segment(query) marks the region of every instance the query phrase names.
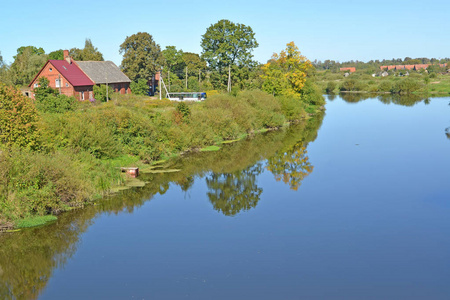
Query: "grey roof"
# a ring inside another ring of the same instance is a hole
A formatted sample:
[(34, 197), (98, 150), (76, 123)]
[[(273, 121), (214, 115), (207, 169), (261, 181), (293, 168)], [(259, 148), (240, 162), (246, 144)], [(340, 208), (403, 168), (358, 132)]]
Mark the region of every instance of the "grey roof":
[(88, 77), (97, 84), (116, 83), (132, 82), (112, 61), (76, 61), (77, 64)]

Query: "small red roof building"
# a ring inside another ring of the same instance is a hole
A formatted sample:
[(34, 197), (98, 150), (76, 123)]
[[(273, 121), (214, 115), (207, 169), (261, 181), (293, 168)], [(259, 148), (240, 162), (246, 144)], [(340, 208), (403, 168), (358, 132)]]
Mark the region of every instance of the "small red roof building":
[(356, 71), (356, 68), (354, 67), (347, 67), (343, 68), (340, 68), (340, 71), (349, 71), (351, 73)]
[[(74, 97), (81, 101), (94, 98), (93, 89), (93, 85), (103, 84), (106, 77), (108, 85), (121, 94), (132, 93), (129, 86), (131, 82), (127, 76), (121, 72), (117, 66), (112, 61), (102, 61), (80, 62), (80, 65), (70, 57), (68, 50), (64, 50), (64, 60), (48, 60), (43, 67), (34, 78), (29, 85), (31, 90), (39, 86), (39, 78), (46, 77), (49, 81), (49, 87), (59, 90), (61, 94)], [(34, 98), (33, 92), (31, 91), (31, 97)]]

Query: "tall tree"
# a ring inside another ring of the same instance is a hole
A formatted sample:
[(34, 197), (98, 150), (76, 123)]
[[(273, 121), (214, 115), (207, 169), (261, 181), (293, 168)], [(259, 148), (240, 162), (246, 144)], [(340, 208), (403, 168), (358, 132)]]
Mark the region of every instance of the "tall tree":
[(184, 64), (185, 67), (187, 67), (189, 72), (194, 72), (194, 74), (198, 74), (199, 71), (207, 69), (206, 68), (206, 61), (201, 58), (197, 53), (184, 52), (183, 54), (182, 52), (182, 60)]
[(124, 72), (132, 81), (136, 81), (141, 78), (150, 79), (155, 73), (159, 71), (163, 63), (163, 56), (159, 45), (155, 42), (150, 34), (145, 32), (139, 32), (126, 38), (124, 42), (120, 46), (119, 52), (124, 55), (121, 66)]
[(43, 66), (47, 60), (47, 55), (44, 54), (46, 53), (39, 50), (43, 48), (37, 48), (33, 46), (29, 46), (25, 47), (20, 47), (17, 51), (17, 55), (13, 57), (16, 58), (15, 59), (10, 68), (10, 77), (14, 85), (28, 85), (33, 78), (39, 71)]
[(83, 49), (73, 48), (69, 51), (70, 55), (74, 60), (83, 61), (104, 61), (103, 56), (101, 52), (93, 45), (91, 40), (87, 38), (85, 41), (85, 46)]
[(0, 83), (11, 84), (10, 79), (8, 75), (8, 65), (3, 61), (3, 57), (1, 55), (1, 51), (0, 53)]
[(166, 49), (163, 50), (162, 53), (164, 60), (163, 66), (168, 70), (165, 71), (176, 72), (182, 69), (183, 67), (181, 66), (183, 62), (182, 55), (183, 55), (183, 51), (181, 50), (177, 50), (175, 46), (166, 46)]
[(252, 52), (258, 45), (252, 28), (243, 24), (235, 23), (228, 20), (221, 20), (207, 28), (206, 32), (202, 37), (201, 46), (203, 50), (202, 52), (202, 56), (207, 62), (210, 67), (220, 71), (227, 68), (230, 65), (246, 66), (251, 63), (252, 57), (253, 57)]

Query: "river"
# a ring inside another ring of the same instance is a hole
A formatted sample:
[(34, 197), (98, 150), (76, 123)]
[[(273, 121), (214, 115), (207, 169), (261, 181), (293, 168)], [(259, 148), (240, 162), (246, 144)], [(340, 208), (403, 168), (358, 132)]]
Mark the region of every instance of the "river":
[(450, 98), (401, 98), (346, 95), (328, 97), (325, 114), (282, 130), (257, 135), (251, 139), (223, 146), (218, 152), (195, 153), (171, 161), (140, 177), (147, 184), (104, 199), (94, 206), (63, 214), (54, 224), (0, 236), (0, 299), (450, 299), (450, 140), (445, 130), (450, 127)]

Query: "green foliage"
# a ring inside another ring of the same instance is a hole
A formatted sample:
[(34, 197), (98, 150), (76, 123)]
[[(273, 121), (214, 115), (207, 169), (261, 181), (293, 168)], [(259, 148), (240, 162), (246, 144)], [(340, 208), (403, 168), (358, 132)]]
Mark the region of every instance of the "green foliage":
[(30, 148), (34, 149), (38, 147), (38, 140), (39, 136), (38, 129), (38, 116), (37, 111), (30, 98), (23, 96), (20, 91), (10, 86), (6, 86), (0, 83), (0, 142), (8, 147), (16, 145), (17, 146)]
[(130, 87), (133, 94), (138, 95), (147, 95), (149, 91), (149, 87), (146, 79), (142, 78), (135, 82), (131, 82)]
[(191, 111), (189, 107), (186, 103), (182, 102), (180, 102), (176, 107), (176, 111), (182, 115), (183, 119), (186, 119), (190, 117), (191, 115)]
[[(0, 154), (0, 215), (5, 216), (12, 221), (37, 215), (41, 216), (51, 213), (56, 213), (68, 207), (80, 207), (96, 192), (108, 189), (117, 177), (112, 175), (112, 170), (91, 158), (73, 153), (54, 152), (48, 154), (17, 148), (10, 150), (3, 150)], [(99, 185), (100, 181), (104, 183)]]
[(75, 97), (71, 97), (61, 94), (61, 96), (57, 90), (52, 88), (48, 86), (49, 80), (45, 77), (39, 77), (39, 87), (35, 88), (34, 91), (36, 103), (36, 107), (39, 111), (47, 113), (63, 113), (67, 111), (72, 111), (76, 109), (78, 105), (78, 101)]
[(183, 65), (183, 58), (182, 60), (183, 51), (181, 50), (177, 50), (175, 46), (166, 46), (166, 49), (162, 51), (162, 55), (164, 60), (164, 64), (165, 70), (167, 70), (171, 72), (176, 72), (182, 70), (184, 66)]
[(94, 95), (94, 97), (97, 101), (106, 102), (110, 100), (114, 92), (114, 91), (110, 85), (106, 86), (107, 85), (94, 85), (93, 89)]
[(160, 47), (153, 39), (151, 35), (145, 32), (139, 32), (126, 38), (124, 42), (120, 46), (119, 52), (123, 54), (122, 67), (124, 72), (132, 81), (136, 81), (141, 78), (148, 80), (158, 71), (163, 63), (163, 56)]
[(86, 38), (85, 43), (85, 47), (82, 49), (74, 48), (70, 49), (69, 53), (72, 58), (77, 61), (104, 61), (103, 56), (101, 52), (93, 45), (91, 40)]
[(394, 84), (391, 91), (392, 93), (405, 94), (409, 94), (418, 90), (422, 87), (421, 86), (418, 81), (417, 81), (413, 79), (407, 78), (399, 81)]
[(377, 91), (382, 92), (390, 92), (392, 88), (392, 83), (390, 81), (386, 80), (382, 81), (378, 86)]
[(60, 50), (57, 50), (49, 53), (48, 55), (48, 59), (51, 60), (63, 60), (64, 58), (64, 52), (61, 48)]
[(325, 105), (325, 100), (320, 91), (315, 84), (311, 78), (307, 78), (302, 89), (300, 90), (300, 94), (302, 102), (308, 104), (306, 105), (321, 106)]
[(16, 228), (26, 228), (40, 226), (50, 222), (58, 220), (57, 219), (57, 217), (52, 215), (46, 215), (44, 216), (37, 216), (20, 220), (16, 222), (15, 227)]
[(252, 28), (243, 24), (235, 23), (228, 20), (221, 20), (207, 28), (206, 33), (202, 37), (201, 43), (202, 51), (202, 56), (213, 70), (226, 71), (229, 65), (248, 66), (251, 62), (253, 57), (252, 52), (258, 45)]
[(44, 65), (47, 60), (47, 57), (41, 48), (38, 48), (31, 46), (19, 48), (16, 56), (14, 56), (15, 59), (10, 68), (9, 76), (11, 80), (14, 85), (28, 85), (34, 77), (40, 70)]
[(330, 93), (334, 93), (334, 89), (335, 90), (337, 86), (336, 82), (332, 81), (329, 81), (327, 84), (325, 91), (330, 94)]

